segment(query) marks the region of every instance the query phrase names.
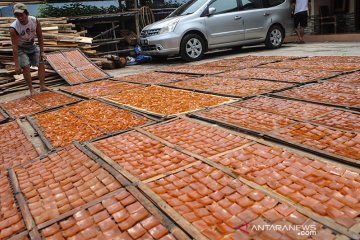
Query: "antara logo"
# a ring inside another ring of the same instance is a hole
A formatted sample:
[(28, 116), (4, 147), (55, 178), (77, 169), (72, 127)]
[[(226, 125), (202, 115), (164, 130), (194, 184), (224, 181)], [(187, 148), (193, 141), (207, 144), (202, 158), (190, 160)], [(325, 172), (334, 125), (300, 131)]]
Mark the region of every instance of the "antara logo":
[(249, 223), (245, 223), (236, 228), (238, 230), (242, 231), (244, 233), (249, 234), (248, 229), (249, 227)]
[(315, 236), (317, 232), (317, 228), (315, 224), (310, 225), (281, 225), (273, 224), (253, 225), (251, 227), (249, 223), (244, 223), (236, 228), (236, 230), (238, 230), (246, 234), (250, 234), (249, 230), (250, 231), (260, 232), (263, 231), (295, 231), (297, 235), (302, 236)]

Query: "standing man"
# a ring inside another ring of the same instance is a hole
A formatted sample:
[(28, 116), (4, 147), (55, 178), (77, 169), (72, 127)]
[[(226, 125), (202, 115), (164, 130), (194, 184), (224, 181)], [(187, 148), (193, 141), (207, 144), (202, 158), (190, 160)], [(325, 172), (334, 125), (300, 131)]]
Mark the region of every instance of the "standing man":
[(298, 37), (298, 42), (296, 43), (306, 43), (303, 39), (304, 35), (304, 30), (307, 26), (307, 24), (309, 13), (308, 15), (309, 8), (309, 4), (308, 0), (294, 0), (292, 4), (292, 7), (294, 15), (294, 25), (295, 31)]
[[(13, 54), (15, 65), (15, 70), (17, 74), (23, 73), (26, 82), (28, 86), (30, 91), (30, 96), (36, 93), (32, 85), (32, 78), (30, 72), (30, 66), (38, 66), (38, 75), (40, 82), (40, 91), (44, 91), (48, 89), (44, 86), (45, 70), (44, 62), (43, 61), (45, 56), (44, 51), (44, 45), (42, 31), (41, 26), (38, 20), (34, 17), (30, 16), (25, 5), (21, 3), (16, 3), (13, 8), (13, 13), (17, 19), (10, 25), (10, 32), (12, 44)], [(35, 45), (35, 38), (37, 37), (39, 46)]]

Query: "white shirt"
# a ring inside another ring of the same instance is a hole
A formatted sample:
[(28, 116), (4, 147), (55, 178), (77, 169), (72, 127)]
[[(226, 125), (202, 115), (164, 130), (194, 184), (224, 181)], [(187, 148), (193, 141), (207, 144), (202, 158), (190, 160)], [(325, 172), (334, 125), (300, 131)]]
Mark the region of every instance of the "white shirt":
[(10, 26), (10, 27), (15, 29), (19, 37), (19, 39), (18, 46), (21, 47), (25, 48), (29, 48), (33, 46), (35, 42), (36, 32), (37, 22), (36, 18), (32, 16), (28, 16), (28, 22), (26, 25), (22, 25), (18, 20), (15, 20)]
[(294, 14), (305, 11), (308, 11), (308, 0), (296, 0), (295, 9)]

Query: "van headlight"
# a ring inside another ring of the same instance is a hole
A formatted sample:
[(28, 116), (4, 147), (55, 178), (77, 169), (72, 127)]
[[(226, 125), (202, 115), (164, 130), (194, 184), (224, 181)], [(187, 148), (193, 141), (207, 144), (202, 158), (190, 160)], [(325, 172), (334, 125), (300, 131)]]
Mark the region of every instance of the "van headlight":
[(159, 34), (170, 33), (168, 32), (173, 32), (179, 20), (180, 19), (176, 19), (176, 20), (169, 22), (167, 25), (160, 29), (160, 30)]

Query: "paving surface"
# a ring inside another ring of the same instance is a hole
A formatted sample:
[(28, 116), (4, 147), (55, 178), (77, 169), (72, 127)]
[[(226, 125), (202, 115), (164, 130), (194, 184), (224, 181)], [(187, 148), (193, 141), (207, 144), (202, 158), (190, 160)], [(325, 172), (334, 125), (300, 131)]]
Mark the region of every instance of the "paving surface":
[[(29, 97), (23, 97), (25, 93), (11, 94), (1, 98), (2, 106), (0, 121), (0, 239), (13, 237), (19, 239), (288, 239), (360, 239), (360, 104), (359, 100), (360, 46), (354, 43), (316, 43), (301, 45), (286, 44), (282, 49), (268, 51), (261, 47), (249, 47), (237, 52), (226, 50), (210, 53), (200, 62), (186, 64), (177, 59), (109, 71), (116, 79), (98, 81), (65, 88), (66, 93), (60, 93), (56, 90)], [(63, 58), (81, 68), (85, 62), (77, 61), (72, 54), (63, 54)]]

